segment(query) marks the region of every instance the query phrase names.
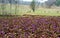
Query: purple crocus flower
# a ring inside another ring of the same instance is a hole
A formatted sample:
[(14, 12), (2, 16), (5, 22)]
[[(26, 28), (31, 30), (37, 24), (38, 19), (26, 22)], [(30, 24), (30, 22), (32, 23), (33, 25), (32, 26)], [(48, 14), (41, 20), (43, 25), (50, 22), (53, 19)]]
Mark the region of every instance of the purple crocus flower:
[(28, 32), (25, 32), (25, 38), (28, 38), (29, 34)]
[(0, 31), (0, 34), (3, 34), (4, 36), (5, 32), (4, 31)]
[(52, 23), (53, 27), (53, 28), (57, 28), (58, 25), (54, 22)]
[(32, 26), (32, 30), (33, 32), (37, 29), (35, 24), (31, 24)]

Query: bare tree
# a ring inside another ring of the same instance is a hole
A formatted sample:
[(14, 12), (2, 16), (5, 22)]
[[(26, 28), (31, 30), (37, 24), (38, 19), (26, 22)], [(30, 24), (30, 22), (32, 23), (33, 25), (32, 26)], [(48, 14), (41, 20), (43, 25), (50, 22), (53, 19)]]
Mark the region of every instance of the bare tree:
[(10, 14), (11, 12), (12, 4), (12, 0), (8, 0), (10, 5)]
[(17, 12), (18, 4), (18, 0), (15, 0), (15, 15)]
[(30, 6), (34, 13), (35, 9), (35, 5), (36, 7), (35, 0), (32, 1)]
[(6, 9), (6, 0), (2, 0), (1, 2), (2, 2), (1, 6), (2, 10), (2, 14), (5, 15), (7, 14), (6, 11), (5, 7)]
[(49, 0), (45, 2), (46, 5), (49, 9), (54, 3), (55, 5), (56, 0)]

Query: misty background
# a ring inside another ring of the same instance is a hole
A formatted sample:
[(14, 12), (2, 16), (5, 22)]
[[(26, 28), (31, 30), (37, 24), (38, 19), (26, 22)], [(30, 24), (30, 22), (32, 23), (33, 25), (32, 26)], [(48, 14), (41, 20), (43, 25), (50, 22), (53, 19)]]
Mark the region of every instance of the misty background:
[[(12, 4), (16, 4), (16, 2), (19, 4), (26, 5), (30, 5), (32, 1), (22, 0), (3, 0), (4, 1), (2, 2), (2, 0), (1, 0), (0, 0), (0, 4), (1, 3), (5, 2), (4, 3), (8, 4), (8, 3)], [(52, 4), (58, 2), (55, 0), (44, 0), (46, 1), (42, 0), (38, 1), (40, 0), (36, 0), (36, 4), (40, 4), (39, 5), (43, 3), (48, 4)], [(58, 0), (58, 1), (59, 1), (60, 0)]]
[[(16, 15), (16, 14), (23, 14), (23, 13), (33, 13), (31, 11), (33, 11), (36, 10), (36, 12), (42, 13), (41, 11), (45, 10), (44, 11), (46, 10), (47, 11), (49, 9), (53, 7), (55, 9), (55, 8), (58, 8), (59, 9), (60, 8), (60, 0), (35, 0), (33, 1), (33, 0), (30, 1), (30, 0), (29, 1), (28, 0), (0, 0), (0, 11), (1, 13), (0, 13), (2, 15), (3, 14), (3, 15), (8, 15), (8, 14), (11, 15), (12, 14), (13, 15), (13, 14)], [(51, 10), (53, 14), (53, 11), (52, 11), (53, 9), (51, 9)], [(60, 10), (57, 10), (56, 12)], [(43, 8), (43, 10), (41, 8)], [(47, 8), (49, 8), (47, 9)], [(50, 10), (49, 10), (50, 11)], [(55, 12), (55, 11), (54, 12)]]

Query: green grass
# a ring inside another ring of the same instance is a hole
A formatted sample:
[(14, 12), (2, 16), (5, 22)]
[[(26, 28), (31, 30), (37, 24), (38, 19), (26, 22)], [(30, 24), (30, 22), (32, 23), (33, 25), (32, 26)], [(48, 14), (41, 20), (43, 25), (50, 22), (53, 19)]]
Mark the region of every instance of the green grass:
[(52, 16), (60, 16), (60, 11), (56, 9), (41, 9), (41, 11), (39, 10), (36, 11), (35, 14), (40, 15)]
[[(8, 5), (10, 4), (6, 5), (5, 12), (7, 12), (9, 14), (16, 15), (22, 15), (26, 14), (31, 15), (39, 15), (52, 16), (60, 16), (60, 9), (54, 8), (55, 9), (50, 8), (50, 9), (45, 8), (41, 8), (41, 7), (36, 9), (36, 11), (34, 12), (29, 8), (31, 7), (24, 5), (26, 6), (22, 5), (17, 6), (17, 7), (16, 11), (17, 10), (16, 14), (15, 14), (15, 6), (17, 5), (12, 5), (12, 7), (10, 11), (10, 6)], [(0, 7), (0, 14), (2, 14), (1, 9)], [(11, 13), (9, 12), (11, 11)], [(1, 5), (0, 4), (0, 6), (1, 6)]]

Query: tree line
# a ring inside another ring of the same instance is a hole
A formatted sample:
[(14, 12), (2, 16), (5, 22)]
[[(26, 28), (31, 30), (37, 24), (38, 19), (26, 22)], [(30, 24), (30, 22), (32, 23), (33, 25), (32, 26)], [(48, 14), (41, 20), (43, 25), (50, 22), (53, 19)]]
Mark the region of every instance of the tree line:
[[(60, 6), (60, 0), (49, 0), (45, 2), (45, 6), (46, 4), (47, 8), (51, 8), (51, 6), (56, 5), (56, 6)], [(37, 0), (33, 0), (31, 3), (31, 5), (30, 5), (32, 10), (33, 10), (34, 13), (36, 4), (35, 1)]]

